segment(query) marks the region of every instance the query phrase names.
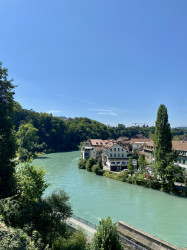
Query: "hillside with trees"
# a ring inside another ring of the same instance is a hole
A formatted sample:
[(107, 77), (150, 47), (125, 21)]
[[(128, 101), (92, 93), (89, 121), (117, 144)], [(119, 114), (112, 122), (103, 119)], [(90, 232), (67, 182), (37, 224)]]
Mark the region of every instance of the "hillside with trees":
[[(23, 109), (19, 103), (14, 102), (14, 113), (12, 116), (17, 134), (19, 148), (18, 152), (23, 160), (25, 155), (32, 155), (36, 152), (56, 152), (77, 150), (80, 143), (90, 138), (95, 139), (115, 139), (123, 136), (132, 137), (141, 134), (146, 137), (151, 137), (152, 139), (155, 131), (155, 127), (137, 127), (139, 126), (126, 127), (122, 124), (118, 124), (117, 126), (108, 126), (101, 123), (85, 117), (77, 117), (73, 119), (65, 120), (59, 117), (53, 116), (52, 114), (36, 112), (32, 110)], [(187, 130), (176, 128), (171, 130), (172, 136), (174, 139), (178, 139), (183, 136), (187, 135)]]

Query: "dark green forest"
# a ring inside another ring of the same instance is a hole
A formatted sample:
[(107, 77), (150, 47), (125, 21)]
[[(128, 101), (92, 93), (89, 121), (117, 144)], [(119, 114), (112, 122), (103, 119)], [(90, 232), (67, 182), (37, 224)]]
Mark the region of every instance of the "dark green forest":
[[(67, 121), (60, 118), (47, 113), (42, 113), (36, 112), (32, 110), (23, 109), (19, 103), (15, 102), (14, 109), (14, 113), (13, 118), (16, 132), (18, 132), (21, 127), (26, 126), (27, 124), (31, 124), (34, 131), (36, 137), (38, 138), (33, 145), (38, 152), (46, 151), (47, 152), (66, 151), (77, 150), (81, 142), (86, 140), (90, 138), (94, 139), (98, 138), (105, 139), (115, 139), (121, 136), (133, 137), (138, 134), (141, 134), (147, 137), (152, 137), (155, 131), (155, 127), (126, 127), (122, 124), (118, 124), (118, 125), (114, 127), (105, 125), (97, 121), (84, 117), (77, 117), (73, 119)], [(176, 128), (172, 130), (172, 137), (182, 136), (187, 134), (187, 130)], [(25, 141), (26, 139), (25, 133), (23, 134)], [(18, 133), (21, 134), (21, 131)], [(32, 132), (31, 135), (33, 137)]]

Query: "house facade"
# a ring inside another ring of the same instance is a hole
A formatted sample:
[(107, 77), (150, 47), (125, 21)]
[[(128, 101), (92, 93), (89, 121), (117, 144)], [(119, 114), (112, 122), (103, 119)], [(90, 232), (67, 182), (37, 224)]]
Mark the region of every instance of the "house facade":
[[(186, 168), (187, 168), (187, 140), (182, 140), (180, 141), (172, 141), (172, 150), (176, 152), (177, 152), (178, 158), (176, 163), (181, 167)], [(140, 153), (145, 155), (145, 157), (146, 161), (150, 164), (154, 163), (154, 146), (153, 141), (148, 142), (150, 143), (145, 144), (143, 149)]]
[(187, 169), (187, 140), (182, 140), (180, 141), (172, 141), (172, 146), (173, 150), (177, 152), (178, 156), (177, 162), (180, 167), (185, 168)]
[(154, 147), (152, 139), (149, 143), (144, 144), (144, 148), (142, 149), (143, 151), (144, 157), (145, 155), (145, 160), (150, 164), (154, 163)]
[(102, 152), (102, 162), (105, 169), (111, 171), (118, 171), (122, 170), (127, 169), (128, 165), (128, 161), (131, 154), (127, 149), (117, 143), (116, 143), (110, 147), (107, 148), (103, 147)]
[(136, 149), (135, 150), (139, 147), (145, 144), (147, 144), (152, 140), (148, 138), (133, 138), (130, 140), (130, 144), (132, 147), (132, 149)]
[(96, 159), (101, 158), (102, 152), (102, 148), (105, 147), (111, 147), (117, 141), (113, 140), (109, 140), (95, 139), (88, 139), (87, 141), (83, 142), (81, 149), (81, 155), (83, 159), (92, 158)]

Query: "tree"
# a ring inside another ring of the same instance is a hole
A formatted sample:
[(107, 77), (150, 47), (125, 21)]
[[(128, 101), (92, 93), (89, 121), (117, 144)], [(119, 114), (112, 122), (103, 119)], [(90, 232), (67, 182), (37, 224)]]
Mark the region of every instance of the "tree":
[(138, 159), (138, 153), (136, 149), (133, 149), (132, 154), (132, 158), (134, 159)]
[(52, 246), (52, 249), (57, 250), (83, 250), (87, 249), (86, 246), (86, 240), (87, 242), (86, 236), (81, 229), (79, 229), (68, 239), (66, 239), (62, 237), (57, 238), (54, 242)]
[(38, 146), (39, 137), (37, 135), (38, 129), (35, 128), (32, 124), (28, 123), (20, 126), (18, 131), (17, 134), (18, 141), (19, 147), (18, 151), (21, 159), (25, 159), (31, 157), (35, 152)]
[(86, 170), (91, 172), (92, 171), (92, 167), (95, 163), (95, 160), (93, 158), (89, 158), (86, 163)]
[(91, 247), (92, 250), (100, 250), (98, 249), (105, 250), (120, 250), (124, 249), (121, 242), (120, 237), (116, 229), (115, 223), (114, 225), (110, 217), (106, 217), (108, 218), (105, 221), (104, 219), (100, 220), (98, 228), (96, 233), (95, 233)]
[(165, 168), (171, 163), (172, 159), (173, 158), (168, 156), (173, 154), (172, 153), (172, 149), (171, 132), (170, 124), (168, 122), (168, 118), (167, 109), (165, 105), (161, 104), (158, 110), (157, 114), (157, 118), (155, 127), (154, 144), (154, 149), (155, 163), (157, 166), (158, 172), (160, 175), (162, 179), (163, 177), (165, 172)]
[(86, 167), (86, 159), (83, 160), (82, 156), (81, 158), (80, 156), (78, 163), (78, 167), (81, 169), (85, 169)]
[(144, 158), (144, 155), (140, 155), (138, 161), (139, 170), (142, 174), (144, 172), (145, 168), (146, 162)]
[(13, 114), (14, 98), (13, 100), (15, 86), (12, 84), (12, 80), (7, 80), (8, 72), (7, 68), (2, 68), (2, 64), (0, 61), (0, 199), (7, 197), (13, 194), (15, 190), (15, 185), (16, 185), (14, 177), (15, 169), (15, 163), (13, 160), (16, 156), (16, 149), (17, 149), (15, 136), (13, 128), (14, 128), (12, 119), (11, 117)]
[(26, 206), (32, 202), (38, 202), (41, 198), (45, 190), (49, 185), (50, 184), (47, 184), (44, 178), (45, 172), (46, 171), (42, 168), (39, 169), (37, 166), (33, 165), (32, 161), (32, 157), (31, 159), (27, 161), (22, 164), (19, 164), (16, 168), (16, 174), (17, 184), (18, 194), (19, 194), (22, 206)]
[(31, 235), (34, 230), (39, 232), (43, 241), (46, 246), (47, 243), (51, 247), (54, 240), (61, 236), (65, 235), (67, 231), (67, 227), (65, 223), (65, 220), (72, 215), (72, 211), (71, 206), (68, 201), (69, 199), (68, 195), (62, 190), (57, 191), (53, 191), (53, 193), (47, 197), (42, 199), (38, 202), (34, 202), (29, 205), (22, 210), (21, 215), (21, 221), (24, 221), (22, 227), (25, 225), (29, 225), (27, 233)]
[(61, 236), (65, 236), (67, 232), (67, 227), (65, 223), (66, 218), (71, 216), (72, 212), (71, 206), (69, 203), (69, 197), (63, 190), (55, 191), (50, 195), (46, 197), (42, 197), (43, 194), (48, 185), (44, 179), (44, 173), (45, 173), (43, 169), (39, 169), (31, 164), (30, 162), (27, 162), (25, 166), (19, 166), (16, 173), (16, 177), (18, 181), (18, 187), (17, 194), (12, 197), (7, 198), (0, 200), (0, 213), (5, 223), (11, 226), (24, 229), (29, 236), (31, 236), (35, 230), (39, 233), (41, 239), (44, 244), (45, 245), (49, 244), (50, 248), (52, 246), (52, 242), (56, 239)]
[(134, 172), (134, 166), (132, 162), (132, 157), (130, 157), (128, 163), (128, 171), (129, 171), (131, 175), (131, 177)]

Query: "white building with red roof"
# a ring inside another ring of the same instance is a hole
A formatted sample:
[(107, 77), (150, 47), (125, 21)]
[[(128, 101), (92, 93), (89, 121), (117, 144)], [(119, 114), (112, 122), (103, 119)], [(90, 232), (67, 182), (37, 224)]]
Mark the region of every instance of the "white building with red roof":
[[(117, 143), (115, 143), (111, 146), (106, 148), (107, 147), (103, 147), (102, 152), (102, 162), (105, 169), (111, 171), (118, 171), (122, 170), (127, 169), (128, 165), (129, 157), (131, 156), (131, 152), (126, 148), (122, 146)], [(133, 159), (133, 163), (136, 167), (137, 166), (137, 162), (136, 160), (134, 161)]]

